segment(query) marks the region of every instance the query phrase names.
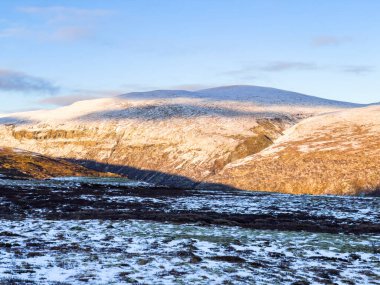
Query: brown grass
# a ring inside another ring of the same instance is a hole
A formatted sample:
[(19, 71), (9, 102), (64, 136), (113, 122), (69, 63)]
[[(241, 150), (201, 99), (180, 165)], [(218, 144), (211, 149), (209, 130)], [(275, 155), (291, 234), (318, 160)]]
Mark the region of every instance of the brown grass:
[(60, 176), (108, 176), (111, 174), (97, 172), (78, 165), (73, 164), (61, 159), (55, 159), (28, 152), (16, 152), (11, 148), (2, 148), (0, 151), (0, 173), (4, 174), (10, 177), (29, 178), (34, 178), (41, 179)]
[[(349, 195), (373, 191), (380, 188), (380, 139), (378, 134), (373, 134), (364, 127), (343, 127), (330, 129), (327, 133), (321, 132), (300, 140), (279, 144), (284, 149), (269, 155), (263, 156), (257, 155), (252, 157), (253, 159), (247, 163), (226, 169), (212, 181), (226, 183), (239, 188), (250, 190), (272, 191), (299, 194), (326, 194)], [(308, 151), (300, 151), (305, 148)]]

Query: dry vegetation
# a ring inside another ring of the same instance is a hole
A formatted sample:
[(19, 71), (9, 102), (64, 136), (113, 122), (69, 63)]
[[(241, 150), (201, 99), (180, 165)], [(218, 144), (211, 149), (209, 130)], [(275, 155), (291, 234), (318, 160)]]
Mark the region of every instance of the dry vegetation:
[(78, 165), (73, 164), (61, 159), (54, 159), (34, 153), (8, 148), (0, 148), (0, 174), (1, 174), (7, 177), (18, 178), (36, 178), (41, 179), (60, 176), (108, 176), (109, 174), (93, 171)]
[[(226, 167), (213, 181), (229, 184), (242, 189), (281, 192), (297, 194), (327, 194), (350, 195), (365, 192), (371, 192), (380, 189), (380, 134), (375, 124), (343, 124), (339, 125), (333, 124), (322, 125), (319, 129), (314, 130), (302, 135), (297, 135), (292, 140), (292, 135), (288, 138), (261, 153), (237, 162)], [(377, 113), (367, 115), (379, 115)]]

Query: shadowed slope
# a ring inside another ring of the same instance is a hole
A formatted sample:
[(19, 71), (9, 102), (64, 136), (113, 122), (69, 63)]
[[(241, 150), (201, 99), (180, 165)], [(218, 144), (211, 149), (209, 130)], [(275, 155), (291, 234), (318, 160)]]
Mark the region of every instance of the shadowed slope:
[(73, 164), (62, 159), (54, 159), (34, 153), (25, 151), (18, 149), (4, 148), (0, 148), (0, 177), (15, 178), (36, 178), (40, 179), (61, 176), (106, 176), (111, 174), (96, 172), (98, 171), (91, 170), (79, 165)]
[(130, 119), (147, 120), (168, 120), (176, 118), (185, 118), (208, 117), (218, 117), (235, 118), (244, 117), (267, 118), (278, 118), (287, 117), (287, 115), (280, 112), (271, 111), (253, 110), (241, 110), (232, 107), (228, 108), (220, 106), (188, 104), (186, 103), (174, 103), (162, 104), (151, 102), (153, 103), (140, 106), (132, 106), (125, 109), (111, 110), (96, 112), (91, 113), (77, 118), (77, 120), (84, 121), (93, 121), (116, 120)]

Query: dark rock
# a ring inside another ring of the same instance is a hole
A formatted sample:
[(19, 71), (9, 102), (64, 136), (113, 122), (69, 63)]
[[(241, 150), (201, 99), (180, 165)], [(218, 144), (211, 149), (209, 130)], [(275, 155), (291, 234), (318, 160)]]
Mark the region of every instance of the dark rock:
[(242, 263), (246, 262), (246, 260), (240, 257), (236, 256), (214, 256), (209, 258), (215, 261), (227, 262), (234, 263)]
[(192, 255), (189, 262), (193, 264), (198, 263), (200, 263), (202, 260), (202, 258), (194, 254), (195, 255)]

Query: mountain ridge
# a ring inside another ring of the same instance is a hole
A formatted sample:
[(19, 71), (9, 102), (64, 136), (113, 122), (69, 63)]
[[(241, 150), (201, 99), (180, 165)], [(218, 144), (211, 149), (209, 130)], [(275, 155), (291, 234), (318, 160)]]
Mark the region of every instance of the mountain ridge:
[[(233, 85), (229, 86), (225, 86), (203, 89), (195, 91), (179, 90), (158, 90), (138, 92), (133, 92), (120, 95), (118, 97), (129, 99), (165, 99), (185, 96), (186, 97), (201, 99), (237, 101), (247, 101), (266, 105), (287, 104), (291, 103), (296, 105), (317, 106), (331, 106), (354, 107), (362, 107), (368, 104), (364, 104), (354, 103), (328, 99), (310, 95), (306, 95), (301, 93), (268, 87), (245, 85)], [(286, 101), (291, 97), (293, 97), (290, 102)]]

